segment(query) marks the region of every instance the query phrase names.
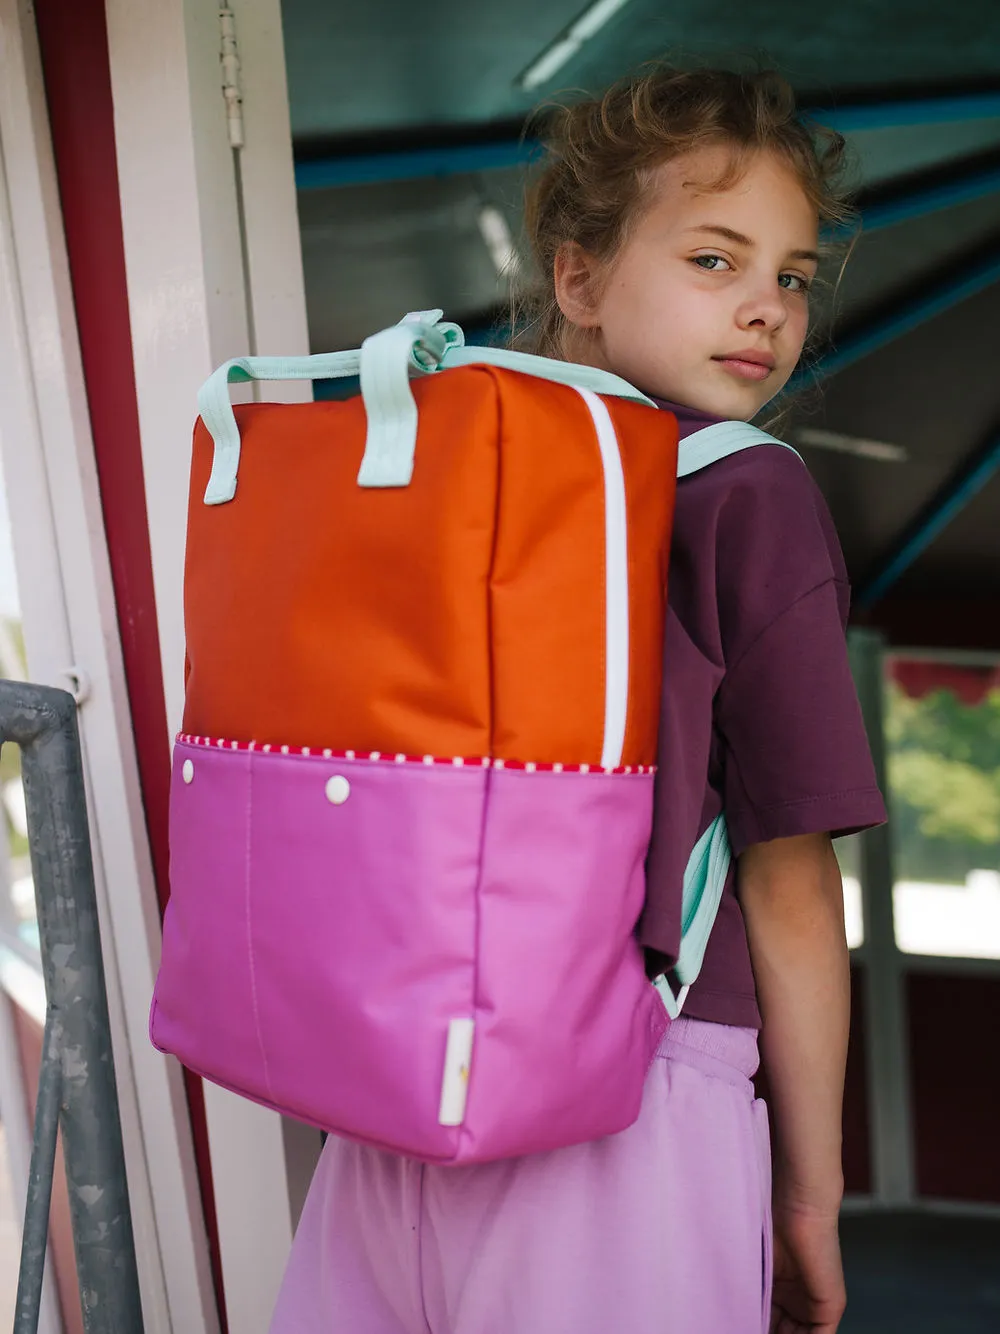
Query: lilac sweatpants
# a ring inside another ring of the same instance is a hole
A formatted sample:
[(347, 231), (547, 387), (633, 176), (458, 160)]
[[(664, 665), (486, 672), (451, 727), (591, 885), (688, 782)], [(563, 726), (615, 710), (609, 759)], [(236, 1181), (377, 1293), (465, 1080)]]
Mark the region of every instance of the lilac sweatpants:
[(681, 1018), (671, 1026), (649, 1071), (639, 1120), (620, 1135), (532, 1157), (464, 1167), (434, 1167), (331, 1137), (327, 1142), (307, 1199), (271, 1326), (271, 1334), (755, 1334), (767, 1331), (770, 1300), (770, 1168), (766, 1113), (749, 1080), (758, 1063), (755, 1032)]

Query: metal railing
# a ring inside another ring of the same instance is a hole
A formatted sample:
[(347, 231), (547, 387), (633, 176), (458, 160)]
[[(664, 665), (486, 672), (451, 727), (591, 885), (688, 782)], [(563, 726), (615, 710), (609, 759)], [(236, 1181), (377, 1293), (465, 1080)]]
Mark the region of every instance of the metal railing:
[(15, 742), (20, 748), (47, 1007), (13, 1334), (36, 1334), (39, 1319), (57, 1134), (61, 1128), (83, 1322), (87, 1334), (142, 1334), (143, 1325), (116, 1087), (75, 701), (68, 692), (19, 682), (0, 681), (0, 743)]

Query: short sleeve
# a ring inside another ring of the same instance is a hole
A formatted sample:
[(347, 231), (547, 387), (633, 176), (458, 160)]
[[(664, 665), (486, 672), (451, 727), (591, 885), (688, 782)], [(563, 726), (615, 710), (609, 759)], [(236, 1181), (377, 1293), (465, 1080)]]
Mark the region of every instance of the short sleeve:
[(804, 594), (765, 628), (723, 679), (716, 704), (716, 725), (724, 751), (724, 807), (735, 854), (756, 842), (814, 832), (848, 833), (883, 822), (886, 816), (850, 671), (841, 616), (844, 590), (833, 579)]
[(842, 553), (826, 503), (804, 465), (788, 451), (770, 449), (752, 474), (729, 490), (718, 531), (719, 630), (725, 669), (716, 698), (714, 724), (723, 751), (723, 802), (735, 853), (753, 843), (810, 832), (849, 833), (886, 819), (848, 660), (845, 635), (850, 593)]

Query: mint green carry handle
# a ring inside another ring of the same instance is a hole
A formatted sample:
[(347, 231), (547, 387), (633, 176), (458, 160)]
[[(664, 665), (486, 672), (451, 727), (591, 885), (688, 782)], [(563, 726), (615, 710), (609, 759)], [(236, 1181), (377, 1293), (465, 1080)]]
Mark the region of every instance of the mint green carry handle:
[(441, 320), (441, 310), (409, 313), (399, 324), (367, 338), (359, 350), (297, 358), (251, 357), (233, 359), (219, 368), (204, 384), (198, 396), (199, 412), (216, 445), (212, 470), (204, 498), (207, 505), (224, 504), (235, 496), (240, 458), (240, 436), (229, 394), (231, 381), (321, 379), (359, 375), (368, 424), (365, 453), (358, 476), (359, 485), (367, 487), (397, 487), (409, 485), (412, 475), (417, 432), (417, 409), (410, 386), (411, 377), (463, 365), (486, 364), (519, 371), (564, 384), (654, 405), (646, 396), (618, 376), (590, 367), (501, 349), (465, 347), (461, 327)]
[(234, 381), (328, 379), (360, 375), (369, 419), (369, 427), (362, 485), (405, 485), (408, 480), (396, 482), (377, 480), (382, 473), (404, 474), (408, 432), (416, 442), (416, 408), (407, 383), (410, 375), (436, 370), (448, 346), (465, 341), (459, 326), (441, 322), (439, 311), (409, 313), (398, 325), (366, 340), (361, 349), (302, 357), (247, 357), (231, 359), (216, 370), (198, 393), (199, 412), (215, 444), (212, 472), (203, 501), (210, 505), (226, 503), (235, 496), (240, 458), (239, 431), (229, 394), (229, 384)]
[(464, 344), (464, 333), (458, 325), (441, 321), (442, 311), (411, 312), (401, 322), (366, 339), (360, 351), (361, 390), (367, 417), (366, 447), (357, 481), (362, 487), (399, 487), (408, 485), (412, 477), (418, 424), (417, 407), (410, 386), (410, 378), (415, 374), (429, 374), (439, 369), (447, 352)]
[(227, 502), (235, 495), (239, 465), (241, 444), (239, 431), (229, 394), (229, 383), (253, 380), (288, 380), (340, 378), (359, 374), (360, 354), (357, 350), (337, 353), (294, 358), (270, 357), (248, 357), (232, 359), (218, 368), (201, 387), (198, 394), (199, 413), (214, 442), (213, 466), (204, 497), (205, 504), (215, 505)]

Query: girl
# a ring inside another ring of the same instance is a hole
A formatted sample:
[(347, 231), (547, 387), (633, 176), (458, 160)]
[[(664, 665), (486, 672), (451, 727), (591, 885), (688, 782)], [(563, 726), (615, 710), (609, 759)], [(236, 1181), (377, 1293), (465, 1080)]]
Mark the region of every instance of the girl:
[[(798, 457), (780, 446), (760, 446), (712, 465), (679, 485), (671, 565), (660, 747), (670, 763), (661, 767), (641, 935), (652, 976), (669, 966), (679, 938), (680, 881), (691, 846), (723, 808), (738, 866), (724, 897), (703, 970), (650, 1068), (640, 1120), (621, 1135), (535, 1157), (464, 1168), (436, 1168), (334, 1139), (328, 1140), (301, 1220), (271, 1334), (749, 1334), (836, 1330), (845, 1301), (836, 1228), (841, 1195), (840, 1120), (848, 1025), (848, 965), (839, 874), (830, 839), (884, 819), (843, 644), (849, 587), (826, 505)], [(796, 118), (789, 88), (776, 76), (657, 70), (562, 112), (528, 206), (529, 228), (544, 281), (534, 313), (534, 351), (613, 370), (678, 415), (682, 436), (718, 419), (752, 419), (785, 384), (803, 352), (820, 223), (843, 216), (833, 188), (843, 141), (807, 131)], [(759, 1029), (772, 1097), (775, 1144), (773, 1191), (765, 1110), (752, 1094)]]

